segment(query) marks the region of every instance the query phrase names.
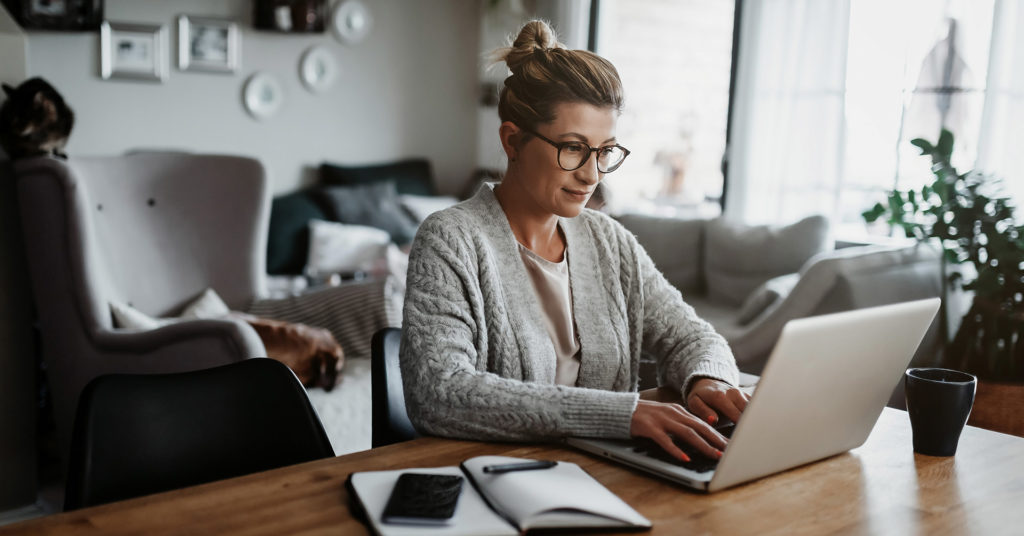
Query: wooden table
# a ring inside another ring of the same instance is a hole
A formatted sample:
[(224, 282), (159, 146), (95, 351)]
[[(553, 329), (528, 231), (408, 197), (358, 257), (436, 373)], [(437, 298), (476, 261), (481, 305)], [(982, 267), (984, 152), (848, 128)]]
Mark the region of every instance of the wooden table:
[(971, 427), (964, 429), (957, 457), (937, 458), (913, 454), (909, 422), (905, 412), (886, 408), (866, 445), (836, 457), (715, 494), (702, 495), (572, 449), (549, 445), (484, 443), (427, 438), (382, 448), (34, 520), (0, 529), (2, 534), (182, 534), (215, 533), (246, 534), (364, 534), (368, 530), (350, 514), (344, 480), (353, 471), (453, 465), (472, 456), (492, 454), (565, 460), (577, 463), (654, 523), (653, 534), (814, 534), (837, 533), (870, 534), (1020, 534), (1024, 527), (1024, 439)]

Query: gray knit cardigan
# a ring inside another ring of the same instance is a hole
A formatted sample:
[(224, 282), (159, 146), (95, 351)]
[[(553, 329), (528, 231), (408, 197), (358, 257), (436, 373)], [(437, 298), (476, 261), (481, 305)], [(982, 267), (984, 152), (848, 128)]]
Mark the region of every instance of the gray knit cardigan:
[(660, 381), (684, 392), (695, 376), (717, 378), (736, 386), (739, 374), (727, 343), (684, 302), (679, 292), (662, 276), (633, 235), (611, 218), (586, 208), (578, 217), (558, 220), (566, 239), (573, 310), (581, 346), (581, 364), (576, 388), (555, 385), (555, 352), (544, 323), (543, 314), (506, 217), (489, 184), (469, 200), (430, 216), (418, 230), (409, 259), (400, 359), (408, 415), (421, 433), (478, 440), (539, 440), (575, 436), (629, 438), (631, 417), (637, 404), (638, 367), (642, 351), (656, 357)]

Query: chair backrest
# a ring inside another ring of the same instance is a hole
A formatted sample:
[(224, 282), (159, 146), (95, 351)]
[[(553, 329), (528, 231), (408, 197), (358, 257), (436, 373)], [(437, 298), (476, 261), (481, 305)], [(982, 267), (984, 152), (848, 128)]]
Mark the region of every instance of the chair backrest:
[(93, 380), (82, 393), (74, 429), (65, 498), (65, 511), (159, 492), (333, 456), (333, 449), (318, 417), (296, 375), (282, 363), (271, 359), (256, 358), (215, 368), (175, 374), (143, 375), (104, 375)]
[(207, 288), (212, 286), (230, 307), (243, 308), (257, 295), (264, 278), (266, 229), (269, 200), (266, 173), (259, 161), (244, 157), (163, 152), (103, 157), (72, 158), (66, 161), (48, 157), (19, 160), (14, 165), (26, 235), (34, 236), (27, 248), (33, 275), (39, 275), (37, 290), (56, 281), (72, 285), (57, 300), (37, 299), (43, 317), (53, 301), (74, 303), (81, 320), (90, 329), (111, 328), (110, 300), (119, 300), (155, 317), (173, 314)]
[(401, 330), (397, 328), (384, 328), (375, 333), (372, 339), (371, 347), (372, 444), (374, 448), (408, 440), (419, 437), (407, 414), (399, 361), (399, 352), (401, 336)]

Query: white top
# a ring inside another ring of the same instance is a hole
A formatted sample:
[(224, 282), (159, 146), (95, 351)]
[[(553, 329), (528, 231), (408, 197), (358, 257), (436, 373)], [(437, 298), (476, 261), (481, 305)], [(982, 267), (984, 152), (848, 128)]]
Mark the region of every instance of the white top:
[(545, 317), (545, 323), (555, 351), (556, 359), (555, 383), (559, 385), (576, 386), (580, 367), (580, 347), (573, 316), (567, 256), (567, 251), (560, 262), (555, 263), (541, 257), (519, 243), (519, 250)]

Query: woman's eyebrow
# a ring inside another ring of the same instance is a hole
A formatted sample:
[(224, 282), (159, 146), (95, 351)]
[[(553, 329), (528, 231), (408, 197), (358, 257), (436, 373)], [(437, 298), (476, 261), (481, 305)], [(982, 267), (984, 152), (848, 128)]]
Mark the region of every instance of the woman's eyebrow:
[[(573, 132), (568, 132), (558, 136), (559, 138), (574, 137), (578, 138), (579, 140), (589, 144), (587, 137), (579, 133)], [(600, 145), (604, 145), (617, 140), (614, 136), (603, 141)]]

